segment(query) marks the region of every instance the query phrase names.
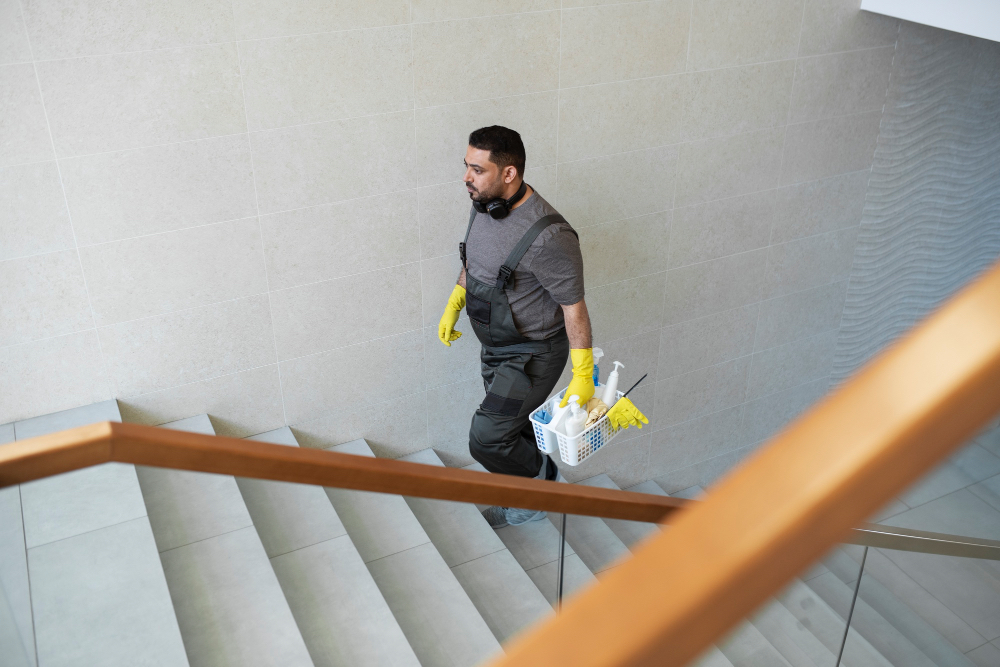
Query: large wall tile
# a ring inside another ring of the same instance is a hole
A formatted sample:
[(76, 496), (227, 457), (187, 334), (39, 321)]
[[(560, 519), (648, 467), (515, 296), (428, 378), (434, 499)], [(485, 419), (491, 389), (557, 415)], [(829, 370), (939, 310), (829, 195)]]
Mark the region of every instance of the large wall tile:
[[(558, 83), (559, 12), (543, 12), (511, 16), (501, 21), (491, 18), (477, 18), (413, 25), (413, 42), (415, 98), (418, 107), (506, 96), (555, 89)], [(469, 48), (469, 35), (476, 35), (475, 48)]]
[(418, 232), (415, 208), (417, 197), (412, 191), (359, 199), (262, 216), (261, 227), (270, 288), (275, 290), (408, 263), (419, 260)]
[(254, 158), (256, 183), (261, 213), (268, 213), (412, 188), (415, 180), (412, 160), (414, 131), (412, 111), (251, 133), (251, 142)]
[(748, 398), (754, 399), (829, 376), (837, 334), (834, 330), (754, 354), (748, 385)]
[(261, 295), (156, 317), (142, 319), (102, 328), (99, 333), (109, 372), (120, 397), (135, 396), (275, 363), (275, 354), (267, 295)]
[(822, 378), (784, 391), (750, 401), (746, 404), (742, 438), (742, 444), (747, 445), (757, 443), (772, 436), (826, 394), (829, 386), (829, 379)]
[(671, 231), (671, 211), (658, 213), (579, 229), (580, 243), (584, 261), (584, 274), (585, 284), (589, 289), (610, 283), (664, 271), (666, 267), (667, 250)]
[(746, 400), (748, 374), (751, 364), (751, 357), (741, 357), (723, 363), (658, 381), (655, 386), (655, 406), (649, 416), (651, 426), (656, 430), (726, 408), (739, 405)]
[(573, 467), (562, 465), (559, 472), (572, 484), (603, 473), (607, 474), (621, 489), (645, 481), (649, 478), (648, 463), (652, 433), (644, 431), (625, 441), (620, 435), (615, 443), (604, 448), (597, 454), (587, 458), (580, 465)]
[(127, 2), (100, 0), (83, 3), (66, 0), (24, 0), (24, 13), (35, 57), (40, 60), (129, 52), (232, 41), (234, 37), (232, 4), (227, 0), (174, 0), (168, 3), (151, 0), (134, 0)]
[(794, 60), (720, 69), (695, 73), (690, 76), (689, 95), (682, 126), (682, 140), (692, 140), (742, 133), (778, 126), (786, 122), (795, 70)]
[(770, 238), (774, 206), (774, 191), (766, 191), (679, 209), (674, 211), (674, 221), (670, 233), (670, 244), (667, 268), (674, 268), (705, 261), (767, 246)]
[(52, 159), (53, 152), (33, 64), (13, 64), (0, 67), (0, 167)]
[(204, 138), (247, 131), (235, 43), (129, 54), (88, 57), (37, 63), (38, 72), (57, 153), (62, 157)]
[[(420, 245), (420, 258), (425, 259), (454, 254), (458, 251), (458, 245), (464, 237), (472, 204), (467, 191), (461, 182), (456, 181), (420, 188), (417, 193)], [(550, 169), (555, 172), (555, 166)], [(554, 202), (546, 197), (547, 201)]]
[(688, 69), (693, 70), (711, 69), (728, 66), (793, 58), (797, 51), (804, 0), (702, 0), (694, 3), (691, 24), (691, 39)]
[(66, 334), (94, 326), (91, 310), (77, 252), (73, 249), (0, 262), (0, 347)]
[(252, 218), (82, 248), (80, 252), (94, 310), (100, 326), (246, 296), (266, 291), (263, 257), (257, 218)]
[(373, 338), (410, 331), (421, 327), (421, 305), (420, 264), (414, 263), (273, 292), (270, 296), (279, 359), (286, 360), (353, 344)]
[(345, 405), (390, 401), (423, 390), (423, 332), (417, 331), (377, 339), (281, 363), (281, 372), (287, 421), (292, 424), (313, 420), (335, 411)]
[(839, 117), (792, 125), (788, 125), (781, 179), (782, 185), (813, 180), (869, 168), (872, 163), (882, 115), (880, 111)]
[(468, 137), (473, 130), (490, 125), (500, 125), (514, 129), (520, 134), (525, 146), (527, 168), (555, 163), (558, 107), (556, 92), (541, 93), (419, 109), (415, 110), (417, 167), (420, 185), (460, 180), (464, 173), (463, 162), (468, 144)]
[(560, 0), (411, 0), (412, 20), (416, 23), (448, 20), (481, 16), (493, 16), (517, 13), (534, 12), (560, 9)]
[(768, 249), (761, 249), (668, 271), (666, 275), (666, 288), (664, 306), (664, 325), (673, 324), (750, 304), (759, 301), (763, 291)]
[(659, 0), (652, 2), (612, 4), (563, 11), (561, 30), (560, 88), (669, 74), (684, 71), (687, 53), (690, 4), (683, 0)]
[(896, 40), (900, 22), (895, 18), (860, 10), (860, 0), (806, 0), (802, 22), (802, 31), (799, 55), (810, 55), (851, 50), (872, 47), (893, 45)]
[(427, 436), (427, 409), (425, 392), (421, 391), (391, 401), (359, 402), (336, 406), (324, 416), (314, 420), (294, 425), (293, 430), (300, 446), (323, 449), (364, 437), (376, 457), (397, 458), (429, 447)]
[(62, 160), (60, 166), (78, 242), (82, 246), (252, 216), (256, 209), (249, 143), (246, 135), (234, 135), (155, 147), (106, 153)]
[(658, 379), (664, 379), (747, 355), (752, 352), (759, 310), (758, 305), (754, 304), (665, 327), (660, 332)]
[(158, 425), (201, 414), (209, 414), (217, 434), (232, 437), (244, 437), (273, 430), (285, 425), (278, 368), (275, 364), (129, 398), (119, 399), (123, 421), (152, 425)]
[(31, 56), (26, 29), (23, 22), (19, 2), (15, 0), (1, 0), (0, 5), (0, 65), (14, 63), (31, 61)]
[(768, 259), (766, 295), (772, 297), (837, 281), (847, 278), (851, 270), (855, 245), (858, 237), (858, 228), (854, 227), (771, 246)]
[(91, 330), (0, 349), (0, 396), (4, 397), (0, 404), (0, 423), (10, 422), (106, 400), (112, 397), (103, 365), (96, 331)]
[[(660, 344), (660, 330), (652, 330), (639, 334), (614, 340), (594, 340), (594, 345), (601, 348), (605, 357), (599, 362), (601, 382), (605, 382), (611, 371), (616, 367), (612, 363), (617, 360), (624, 364), (624, 370), (620, 372), (619, 386), (622, 391), (626, 391), (633, 383), (648, 374), (641, 387), (651, 386), (659, 379), (657, 366)], [(572, 364), (568, 362), (567, 366), (571, 368)]]
[(575, 88), (560, 91), (559, 122), (559, 160), (566, 161), (638, 150), (675, 143), (679, 140), (688, 81), (684, 75), (669, 76)]
[(243, 75), (250, 130), (256, 130), (412, 109), (412, 74), (410, 64), (410, 30), (406, 25), (380, 28), (251, 41), (240, 44), (240, 64)]
[(438, 329), (436, 325), (424, 327), (424, 352), (426, 385), (429, 391), (439, 386), (465, 381), (480, 377), (480, 358), (481, 346), (472, 329), (464, 310), (455, 328), (463, 333), (462, 337), (452, 342), (450, 347), (443, 344), (438, 337)]
[(238, 39), (252, 39), (336, 31), (407, 23), (409, 16), (408, 0), (339, 0), (335, 2), (317, 2), (313, 0), (234, 0), (233, 4)]
[[(423, 326), (436, 326), (441, 316), (448, 299), (456, 284), (462, 267), (458, 253), (421, 261), (422, 308), (423, 318)], [(470, 329), (466, 334), (473, 335)]]
[(680, 148), (675, 206), (680, 207), (772, 188), (777, 185), (781, 166), (784, 128), (684, 144)]
[(774, 223), (771, 242), (776, 243), (859, 225), (864, 207), (868, 182), (871, 174), (870, 170), (865, 170), (832, 177), (825, 179), (779, 188), (776, 193)]
[(885, 103), (890, 71), (895, 51), (894, 46), (805, 58), (796, 61), (795, 81), (789, 115), (790, 122), (800, 122), (826, 117), (881, 110)]
[(560, 164), (558, 170), (558, 195), (560, 212), (576, 228), (668, 210), (672, 205), (672, 197), (677, 168), (678, 152), (675, 147), (670, 146)]
[(743, 406), (735, 406), (676, 425), (656, 431), (652, 434), (652, 444), (650, 449), (649, 476), (654, 477), (716, 457), (739, 447), (740, 443), (740, 429), (743, 417)]
[(613, 340), (660, 328), (662, 322), (663, 306), (664, 273), (650, 275), (587, 289), (586, 299), (592, 323), (594, 340)]
[(777, 298), (762, 302), (755, 343), (756, 350), (763, 350), (826, 331), (834, 330), (838, 327), (844, 306), (847, 285), (847, 281), (839, 281), (831, 284), (788, 294)]
[(482, 379), (473, 377), (473, 379), (439, 387), (427, 392), (427, 415), (428, 444), (442, 455), (442, 459), (448, 465), (460, 467), (474, 462), (469, 449), (471, 424), (473, 415), (485, 398), (486, 393)]
[(8, 259), (70, 248), (74, 246), (73, 233), (60, 184), (58, 171), (55, 161), (15, 166), (0, 169), (0, 261)]

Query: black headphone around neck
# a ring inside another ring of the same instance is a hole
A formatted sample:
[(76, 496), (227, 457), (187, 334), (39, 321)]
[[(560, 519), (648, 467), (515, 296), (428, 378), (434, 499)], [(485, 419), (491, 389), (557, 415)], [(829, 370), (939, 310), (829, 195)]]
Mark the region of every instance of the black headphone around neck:
[(514, 205), (518, 203), (525, 195), (528, 186), (523, 180), (521, 185), (517, 191), (510, 199), (496, 198), (484, 203), (473, 200), (473, 205), (476, 211), (480, 213), (487, 213), (494, 219), (501, 219), (506, 217)]

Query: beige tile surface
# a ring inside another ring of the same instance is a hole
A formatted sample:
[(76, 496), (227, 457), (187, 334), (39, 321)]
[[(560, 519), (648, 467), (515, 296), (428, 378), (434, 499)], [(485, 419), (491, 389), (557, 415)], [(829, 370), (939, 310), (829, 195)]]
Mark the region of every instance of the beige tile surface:
[(29, 64), (0, 65), (0, 90), (4, 91), (0, 99), (0, 118), (4, 119), (0, 125), (0, 166), (6, 166), (52, 159), (54, 156), (33, 66)]
[(80, 250), (92, 303), (100, 326), (238, 298), (266, 291), (260, 235), (257, 219), (253, 218), (88, 247)]
[(0, 261), (73, 247), (73, 233), (63, 197), (57, 167), (54, 161), (0, 168)]
[(669, 74), (684, 71), (687, 53), (690, 4), (682, 0), (657, 0), (652, 2), (607, 4), (563, 11), (560, 33), (560, 88)]
[(798, 59), (796, 63), (795, 82), (789, 114), (789, 122), (799, 122), (821, 118), (877, 110), (881, 110), (884, 104), (895, 47), (879, 48)]
[(352, 441), (363, 437), (377, 456), (385, 458), (396, 458), (428, 447), (426, 423), (427, 419), (426, 395), (424, 391), (388, 400), (358, 401), (348, 404), (317, 419), (294, 425), (294, 432), (301, 446), (322, 449)]
[(777, 185), (781, 167), (784, 132), (783, 128), (689, 143), (681, 145), (678, 169), (678, 180), (675, 201), (677, 207), (773, 188)]
[(5, 398), (0, 404), (0, 424), (41, 415), (109, 399), (112, 395), (102, 361), (96, 331), (90, 330), (0, 349), (0, 394)]
[(252, 216), (256, 211), (249, 144), (246, 135), (234, 135), (132, 150), (119, 151), (62, 160), (60, 167), (78, 241), (82, 246)]
[(748, 398), (753, 399), (781, 391), (825, 377), (829, 374), (838, 331), (834, 330), (798, 340), (754, 354), (748, 385)]
[(756, 350), (763, 350), (795, 340), (838, 328), (843, 310), (847, 289), (847, 281), (845, 280), (818, 287), (791, 293), (761, 303), (755, 343)]
[(256, 130), (412, 109), (412, 73), (410, 67), (410, 29), (406, 25), (379, 28), (258, 40), (240, 43), (240, 65), (243, 76), (250, 130)]
[(463, 163), (470, 133), (475, 129), (492, 125), (502, 125), (519, 131), (525, 146), (527, 169), (556, 163), (556, 144), (558, 109), (556, 92), (542, 92), (485, 100), (420, 108), (414, 111), (418, 181), (422, 185), (427, 185), (460, 180), (464, 173)]
[(678, 209), (674, 213), (674, 220), (670, 230), (670, 244), (666, 269), (684, 266), (760, 248), (767, 245), (771, 234), (774, 206), (774, 191), (765, 191)]
[(766, 295), (772, 297), (846, 279), (850, 272), (858, 230), (855, 226), (849, 228), (775, 245), (770, 248), (767, 264), (766, 282)]
[(647, 415), (655, 431), (674, 424), (685, 422), (700, 416), (743, 403), (747, 395), (747, 379), (751, 364), (750, 357), (742, 357), (658, 381), (655, 386), (655, 406)]
[[(647, 461), (649, 455), (652, 436), (650, 425), (626, 439), (623, 433), (574, 468), (564, 464), (560, 466), (561, 474), (573, 483), (594, 475), (596, 471), (606, 473), (621, 486), (626, 486), (649, 478), (651, 473)], [(643, 403), (639, 409), (646, 410), (649, 406)]]
[(24, 15), (35, 57), (40, 60), (129, 52), (232, 41), (234, 37), (232, 4), (224, 0), (182, 0), (170, 3), (161, 3), (154, 0), (137, 0), (130, 2), (96, 2), (84, 4), (63, 0), (48, 2), (29, 0), (23, 3)]
[(746, 409), (742, 431), (742, 444), (747, 445), (757, 443), (773, 435), (824, 395), (828, 391), (829, 382), (826, 377), (793, 388), (746, 402)]
[(624, 364), (625, 370), (620, 372), (619, 384), (624, 391), (645, 374), (649, 374), (640, 387), (651, 386), (658, 378), (657, 362), (660, 346), (660, 330), (651, 331), (613, 340), (596, 340), (594, 345), (603, 349), (604, 357), (599, 363), (601, 381), (605, 382), (614, 367), (613, 363), (616, 359)]
[(284, 420), (278, 366), (272, 365), (244, 371), (120, 400), (119, 404), (124, 421), (153, 425), (157, 425), (200, 414), (211, 414), (217, 434), (232, 437), (243, 437), (275, 429), (285, 424)]
[(666, 273), (666, 287), (664, 303), (664, 325), (673, 324), (750, 304), (760, 300), (763, 291), (768, 249), (760, 249), (671, 270)]
[(276, 363), (267, 295), (260, 295), (155, 317), (136, 320), (99, 329), (99, 334), (108, 369), (120, 397), (136, 396)]
[(860, 10), (858, 0), (809, 0), (805, 5), (802, 20), (802, 31), (799, 55), (812, 55), (872, 47), (894, 45), (900, 22), (894, 18)]
[(0, 347), (71, 333), (95, 326), (94, 325), (78, 256), (74, 249), (0, 262)]
[(427, 419), (428, 443), (436, 451), (447, 465), (456, 466), (464, 466), (474, 462), (469, 449), (470, 438), (469, 433), (473, 415), (485, 398), (485, 391), (482, 379), (477, 374), (470, 374), (469, 378), (453, 384), (437, 387), (427, 392)]
[[(420, 242), (419, 246), (421, 259), (427, 259), (454, 254), (458, 251), (458, 244), (464, 237), (471, 208), (471, 203), (464, 185), (459, 180), (421, 188), (416, 191)], [(529, 185), (535, 180), (532, 175), (528, 175)], [(546, 169), (555, 171), (555, 166)], [(551, 203), (555, 202), (545, 197)]]
[(3, 0), (0, 4), (0, 65), (31, 61), (31, 56), (27, 34), (19, 3), (14, 0)]
[(444, 345), (438, 337), (438, 329), (437, 324), (424, 328), (425, 381), (429, 390), (439, 386), (474, 379), (480, 377), (480, 358), (481, 346), (463, 310), (463, 312), (455, 328), (463, 333), (462, 337), (452, 342), (450, 347)]
[(406, 23), (408, 19), (408, 3), (404, 0), (339, 0), (335, 2), (315, 2), (311, 0), (234, 0), (233, 5), (238, 39), (250, 39), (335, 31)]
[(688, 70), (714, 69), (727, 66), (792, 58), (797, 52), (804, 0), (772, 0), (768, 2), (753, 0), (706, 0), (694, 4), (691, 23), (691, 39)]
[(679, 424), (658, 430), (651, 434), (652, 443), (650, 448), (649, 473), (650, 477), (657, 477), (669, 472), (720, 456), (739, 447), (740, 431), (743, 415), (743, 405), (728, 408)]
[(788, 184), (819, 179), (834, 175), (857, 171), (870, 166), (873, 158), (881, 117), (881, 111), (832, 118), (788, 126), (780, 184)]
[(536, 12), (559, 9), (560, 5), (559, 0), (413, 0), (411, 4), (412, 18), (413, 22), (425, 22), (438, 21), (479, 16), (493, 16), (526, 12)]
[[(487, 18), (476, 18), (413, 25), (413, 62), (416, 106), (420, 107), (528, 93), (554, 89), (558, 85), (559, 12), (541, 12), (524, 15), (511, 15), (503, 21)], [(477, 48), (469, 50), (467, 36), (478, 35)], [(502, 60), (503, 67), (496, 66)]]
[(95, 56), (38, 63), (37, 68), (58, 156), (64, 157), (245, 132), (246, 125), (235, 44), (231, 43), (108, 56)]
[(870, 171), (865, 170), (780, 188), (776, 191), (774, 224), (771, 242), (776, 243), (853, 226), (859, 224), (864, 206)]
[(373, 338), (419, 329), (421, 325), (420, 300), (420, 266), (417, 262), (408, 264), (273, 292), (269, 297), (279, 359), (284, 360), (353, 344)]
[(415, 181), (412, 167), (413, 113), (405, 112), (250, 133), (259, 205), (262, 214), (350, 199), (411, 188)]
[(262, 216), (261, 224), (269, 284), (273, 291), (399, 265), (419, 260), (417, 219), (415, 213), (417, 195), (411, 191), (357, 199)]
[(667, 210), (671, 208), (674, 183), (677, 176), (678, 151), (676, 147), (669, 146), (576, 161), (560, 164), (558, 168), (558, 190), (559, 212), (577, 229), (588, 226)]
[(752, 352), (758, 316), (759, 305), (752, 305), (721, 312), (665, 327), (661, 330), (658, 363), (658, 379), (664, 379), (747, 355)]
[(663, 322), (662, 298), (664, 287), (665, 273), (658, 273), (589, 289), (586, 298), (592, 324), (594, 339), (599, 340), (612, 340), (659, 328)]
[(674, 143), (679, 140), (688, 80), (682, 74), (569, 89), (560, 91), (559, 116), (559, 160), (566, 161), (637, 150)]
[(796, 63), (784, 61), (718, 69), (690, 74), (688, 96), (682, 128), (682, 139), (689, 140), (743, 133), (778, 126), (786, 122)]
[(579, 230), (581, 250), (584, 258), (584, 277), (586, 286), (592, 288), (611, 283), (661, 272), (666, 269), (666, 253), (671, 231), (671, 212), (663, 212), (589, 227)]
[[(458, 253), (421, 261), (421, 278), (423, 326), (437, 326), (449, 297), (455, 286), (462, 267)], [(471, 331), (467, 331), (468, 335), (473, 335)]]

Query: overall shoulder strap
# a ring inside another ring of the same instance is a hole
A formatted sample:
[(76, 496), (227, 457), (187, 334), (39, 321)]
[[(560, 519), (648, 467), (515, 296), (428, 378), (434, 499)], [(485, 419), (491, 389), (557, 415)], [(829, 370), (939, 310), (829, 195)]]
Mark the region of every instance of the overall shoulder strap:
[(500, 268), (497, 280), (497, 288), (504, 289), (514, 270), (520, 262), (524, 255), (540, 233), (550, 225), (565, 221), (560, 214), (552, 214), (543, 217), (530, 227), (510, 253), (504, 263)]
[(460, 257), (463, 267), (467, 269), (466, 252), (466, 247), (473, 223), (477, 214), (477, 212), (473, 205), (470, 212), (470, 216), (467, 229), (464, 240), (459, 245)]

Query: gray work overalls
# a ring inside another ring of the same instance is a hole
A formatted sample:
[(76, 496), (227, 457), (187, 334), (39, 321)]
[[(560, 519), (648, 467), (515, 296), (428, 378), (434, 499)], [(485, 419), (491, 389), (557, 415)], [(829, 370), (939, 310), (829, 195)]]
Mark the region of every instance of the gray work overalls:
[(505, 289), (521, 259), (537, 237), (548, 225), (565, 221), (557, 214), (542, 217), (526, 232), (501, 266), (495, 284), (482, 283), (468, 273), (465, 247), (477, 214), (473, 208), (464, 242), (459, 245), (462, 263), (466, 270), (466, 309), (472, 326), (482, 345), (481, 370), (487, 395), (474, 415), (470, 430), (470, 454), (490, 472), (532, 477), (538, 474), (544, 459), (537, 447), (529, 415), (548, 398), (564, 370), (569, 351), (569, 344), (565, 329), (545, 340), (531, 340), (521, 335), (516, 327)]

